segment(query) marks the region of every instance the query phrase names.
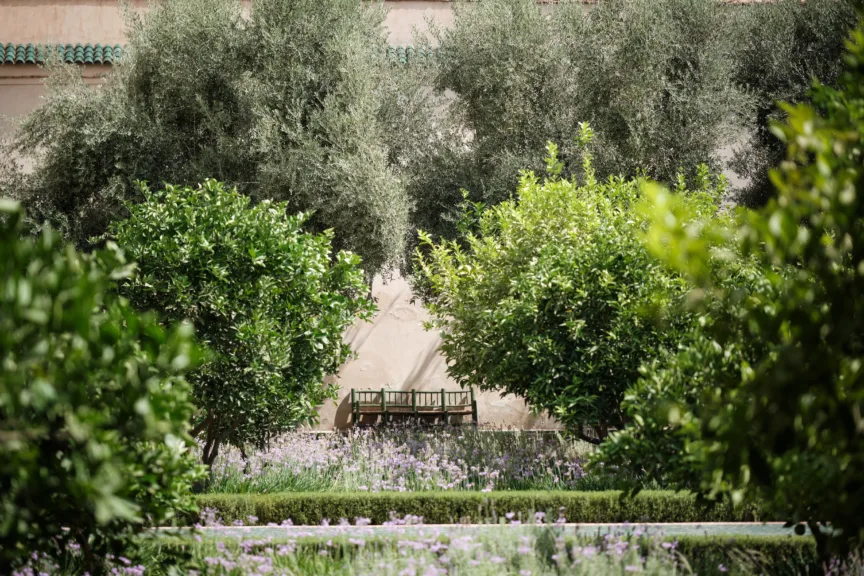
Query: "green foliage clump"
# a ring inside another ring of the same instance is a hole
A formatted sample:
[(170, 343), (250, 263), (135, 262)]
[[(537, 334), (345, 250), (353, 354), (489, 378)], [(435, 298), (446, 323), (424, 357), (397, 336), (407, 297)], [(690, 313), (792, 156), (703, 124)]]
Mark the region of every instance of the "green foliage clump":
[(795, 103), (804, 101), (814, 79), (818, 78), (825, 85), (835, 85), (842, 71), (844, 43), (848, 30), (857, 22), (855, 0), (780, 0), (775, 2), (755, 3), (730, 7), (731, 24), (736, 40), (733, 54), (736, 84), (746, 89), (756, 106), (756, 116), (748, 136), (749, 140), (738, 147), (732, 168), (743, 177), (750, 179), (750, 185), (739, 194), (739, 199), (751, 206), (763, 206), (775, 192), (769, 178), (769, 169), (783, 160), (786, 145), (770, 131), (770, 123), (782, 119), (783, 113), (777, 102)]
[[(430, 524), (444, 524), (462, 522), (496, 522), (510, 512), (517, 520), (533, 522), (535, 512), (544, 512), (549, 522), (563, 516), (568, 522), (585, 523), (657, 522), (720, 522), (765, 520), (758, 505), (734, 507), (727, 503), (706, 506), (698, 502), (694, 495), (681, 492), (644, 491), (633, 497), (624, 497), (621, 491), (578, 492), (574, 491), (519, 491), (481, 492), (386, 492), (332, 493), (320, 492), (265, 494), (206, 494), (196, 496), (199, 508), (214, 510), (228, 525), (235, 520), (246, 522), (250, 516), (257, 517), (256, 523), (262, 525), (290, 520), (297, 524), (319, 525), (325, 519), (368, 517), (374, 525), (392, 520), (393, 513), (400, 518), (406, 515), (422, 517), (424, 522)], [(185, 520), (191, 524), (197, 519), (189, 515)]]
[(191, 454), (188, 425), (193, 409), (183, 374), (198, 358), (188, 325), (165, 331), (151, 314), (140, 315), (113, 291), (115, 281), (127, 277), (132, 271), (114, 245), (87, 258), (60, 243), (57, 234), (47, 229), (36, 239), (20, 239), (23, 213), (13, 202), (0, 201), (0, 453), (0, 572), (7, 574), (37, 552), (58, 558), (74, 544), (80, 547), (85, 566), (95, 574), (107, 554), (122, 552), (130, 536), (145, 527), (170, 523), (176, 511), (194, 511), (189, 488), (201, 475)]
[(653, 178), (674, 182), (678, 172), (707, 162), (714, 170), (720, 166), (718, 150), (737, 141), (750, 111), (749, 97), (734, 83), (733, 38), (728, 29), (729, 16), (721, 3), (698, 0), (603, 0), (586, 9), (582, 2), (562, 2), (551, 8), (529, 0), (502, 0), (454, 5), (454, 26), (439, 33), (442, 52), (435, 88), (454, 94), (447, 112), (462, 129), (461, 137), (451, 139), (451, 147), (434, 152), (421, 168), (429, 174), (427, 183), (411, 195), (427, 211), (419, 225), (428, 232), (453, 237), (459, 187), (470, 190), (476, 199), (491, 204), (507, 199), (516, 184), (519, 169), (541, 170), (542, 152), (547, 141), (563, 143), (560, 156), (566, 177), (580, 171), (580, 153), (571, 140), (581, 122), (588, 121), (597, 132), (595, 167), (601, 177), (623, 174), (632, 177), (642, 170)]
[(157, 310), (169, 321), (189, 319), (209, 353), (206, 363), (190, 375), (196, 404), (201, 411), (192, 432), (205, 438), (204, 461), (210, 465), (225, 441), (240, 447), (249, 441), (260, 447), (273, 435), (315, 418), (315, 408), (327, 398), (335, 398), (336, 386), (322, 382), (326, 374), (334, 374), (351, 353), (341, 333), (358, 318), (369, 319), (375, 306), (368, 298), (359, 257), (348, 252), (332, 253), (333, 233), (313, 234), (301, 231), (308, 215), (286, 216), (287, 204), (264, 201), (250, 207), (250, 199), (210, 179), (197, 188), (168, 186), (158, 193), (141, 186), (144, 202), (130, 206), (131, 218), (111, 224), (110, 235), (138, 264), (139, 273), (122, 283), (122, 291), (140, 309)]
[[(788, 146), (787, 160), (771, 174), (779, 196), (759, 212), (742, 212), (736, 226), (718, 228), (698, 219), (690, 219), (684, 206), (663, 191), (653, 193), (655, 215), (648, 241), (653, 254), (676, 266), (698, 285), (692, 299), (714, 317), (700, 336), (715, 350), (692, 402), (672, 396), (673, 408), (653, 414), (687, 457), (669, 463), (706, 496), (730, 495), (733, 500), (761, 499), (770, 511), (793, 523), (806, 522), (817, 537), (820, 554), (840, 553), (864, 543), (864, 525), (860, 511), (864, 506), (864, 439), (861, 406), (864, 401), (863, 297), (864, 285), (864, 173), (861, 162), (864, 140), (864, 26), (859, 26), (848, 45), (847, 68), (836, 90), (818, 85), (813, 90), (814, 105), (784, 106), (789, 121), (775, 127), (775, 132)], [(652, 371), (647, 377), (669, 383), (678, 371), (692, 371), (693, 362), (681, 355), (673, 357), (671, 367)], [(634, 425), (609, 441), (624, 448), (632, 437), (638, 447), (642, 435), (641, 424), (634, 417)], [(726, 270), (753, 266), (750, 280), (736, 284), (717, 280), (730, 278)], [(645, 451), (632, 454), (634, 466)]]
[[(778, 116), (777, 100), (802, 101), (814, 77), (833, 84), (841, 70), (842, 37), (855, 20), (854, 0), (783, 0), (745, 5), (697, 0), (605, 0), (587, 7), (581, 2), (561, 2), (550, 8), (529, 0), (499, 0), (455, 5), (453, 26), (436, 32), (442, 49), (437, 73), (430, 75), (437, 90), (449, 97), (432, 105), (446, 112), (436, 121), (444, 139), (414, 128), (403, 132), (422, 134), (401, 170), (416, 208), (415, 225), (432, 234), (452, 238), (456, 232), (460, 188), (469, 189), (476, 199), (492, 204), (506, 199), (515, 184), (518, 169), (541, 170), (540, 155), (547, 141), (567, 143), (581, 121), (589, 121), (597, 133), (596, 166), (599, 176), (645, 173), (656, 180), (672, 183), (679, 172), (706, 162), (714, 172), (729, 166), (752, 184), (737, 197), (751, 203), (764, 202), (768, 168), (782, 156), (782, 145), (768, 130), (769, 120)], [(566, 143), (560, 152), (567, 176), (579, 171), (579, 149)], [(414, 93), (414, 107), (423, 98)]]
[[(640, 180), (612, 177), (603, 183), (596, 180), (589, 155), (585, 155), (585, 183), (559, 178), (563, 164), (556, 159), (557, 148), (550, 143), (549, 176), (542, 184), (532, 172), (524, 172), (515, 198), (483, 211), (475, 205), (473, 229), (463, 240), (434, 243), (425, 235), (422, 242), (429, 254), (417, 253), (418, 289), (424, 291), (435, 327), (442, 328), (442, 350), (448, 361), (448, 373), (462, 385), (521, 395), (535, 409), (546, 409), (572, 430), (594, 429), (594, 438), (605, 436), (609, 428), (620, 428), (627, 419), (619, 408), (625, 391), (637, 380), (639, 366), (677, 344), (680, 333), (688, 324), (687, 314), (652, 319), (652, 310), (663, 310), (687, 292), (687, 285), (676, 273), (650, 256), (641, 243), (641, 231), (647, 220), (634, 209), (640, 198)], [(703, 165), (691, 193), (682, 179), (679, 186), (680, 200), (701, 214), (713, 215), (724, 186), (722, 178), (716, 186)], [(590, 128), (583, 126), (582, 143), (590, 138)]]
[(114, 67), (98, 91), (87, 87), (74, 67), (61, 68), (51, 77), (45, 103), (25, 120), (10, 149), (35, 161), (34, 171), (0, 183), (22, 199), (38, 223), (49, 222), (59, 227), (80, 246), (106, 230), (109, 223), (128, 215), (125, 202), (142, 200), (134, 185), (135, 180), (192, 184), (211, 177), (228, 183), (256, 200), (287, 201), (292, 212), (312, 212), (307, 224), (312, 230), (336, 229), (335, 244), (360, 254), (370, 275), (401, 259), (408, 230), (408, 202), (402, 184), (389, 166), (380, 107), (386, 85), (384, 10), (351, 0), (263, 0), (246, 9), (233, 0), (181, 0), (157, 3), (144, 15), (129, 15), (128, 44), (121, 64)]
[[(625, 430), (612, 435), (603, 444), (595, 460), (615, 469), (624, 482), (636, 490), (640, 486), (627, 479), (637, 476), (661, 481), (666, 485), (699, 490), (701, 477), (699, 466), (701, 451), (690, 449), (688, 439), (698, 428), (690, 410), (703, 401), (703, 391), (722, 382), (736, 382), (742, 375), (742, 361), (767, 353), (763, 341), (745, 340), (737, 336), (719, 342), (713, 333), (742, 320), (741, 311), (717, 301), (702, 301), (703, 307), (687, 307), (695, 319), (688, 332), (684, 333), (676, 349), (668, 350), (640, 368), (640, 378), (625, 395), (622, 405), (628, 423)], [(664, 235), (656, 226), (649, 230), (649, 243), (671, 266), (684, 267), (703, 278), (709, 275), (715, 290), (722, 290), (730, 301), (743, 303), (757, 294), (770, 295), (771, 286), (753, 258), (746, 258), (726, 241), (738, 224), (734, 213), (718, 214), (710, 222), (681, 206), (674, 214), (689, 233), (687, 250), (666, 252)], [(662, 213), (674, 199), (673, 195), (654, 194), (650, 205), (646, 203), (645, 212), (652, 214)], [(696, 290), (686, 301), (690, 304), (699, 304), (704, 295)], [(712, 250), (712, 259), (706, 262), (693, 253), (704, 250)]]

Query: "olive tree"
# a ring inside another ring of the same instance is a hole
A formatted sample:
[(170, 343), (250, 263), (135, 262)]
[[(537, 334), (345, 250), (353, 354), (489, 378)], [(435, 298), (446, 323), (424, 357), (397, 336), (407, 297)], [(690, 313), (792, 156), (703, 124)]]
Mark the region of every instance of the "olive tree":
[(198, 412), (193, 433), (203, 439), (203, 461), (211, 465), (225, 441), (243, 448), (248, 443), (261, 447), (273, 435), (317, 417), (315, 408), (328, 398), (335, 398), (336, 386), (324, 382), (324, 375), (335, 373), (351, 352), (341, 335), (357, 318), (369, 319), (375, 306), (368, 298), (358, 255), (332, 251), (333, 233), (311, 234), (301, 230), (309, 215), (287, 216), (288, 204), (263, 201), (252, 206), (249, 198), (210, 179), (197, 187), (172, 187), (156, 192), (140, 185), (144, 201), (130, 207), (131, 217), (111, 224), (109, 234), (138, 264), (138, 273), (121, 284), (122, 292), (140, 309), (157, 310), (168, 321), (190, 320), (208, 353), (205, 363), (189, 375)]
[(579, 174), (582, 156), (572, 140), (582, 121), (589, 121), (596, 133), (594, 165), (599, 176), (644, 174), (671, 183), (682, 170), (692, 177), (698, 164), (706, 163), (714, 170), (721, 168), (720, 148), (736, 143), (751, 114), (752, 100), (734, 81), (734, 35), (729, 31), (730, 15), (721, 3), (698, 0), (603, 0), (586, 9), (583, 2), (563, 2), (550, 6), (530, 0), (494, 0), (455, 4), (453, 27), (437, 31), (441, 49), (435, 87), (453, 96), (446, 108), (449, 120), (462, 128), (461, 134), (449, 138), (449, 146), (433, 145), (418, 148), (429, 157), (419, 167), (422, 185), (409, 188), (416, 204), (425, 208), (418, 225), (435, 237), (454, 238), (460, 187), (469, 190), (475, 200), (493, 204), (506, 200), (518, 183), (519, 169), (541, 170), (544, 147), (548, 141), (559, 143), (564, 176)]
[(128, 216), (126, 203), (143, 200), (133, 182), (137, 180), (194, 184), (210, 177), (227, 183), (256, 200), (287, 202), (292, 212), (311, 212), (306, 225), (313, 230), (335, 229), (334, 243), (362, 255), (367, 274), (383, 270), (403, 257), (409, 207), (403, 184), (389, 164), (380, 96), (387, 91), (386, 38), (383, 26), (384, 10), (352, 0), (260, 0), (243, 9), (235, 0), (181, 0), (156, 3), (143, 16), (131, 12), (127, 19), (128, 43), (122, 59), (98, 90), (87, 88), (74, 67), (59, 67), (49, 80), (45, 103), (26, 118), (4, 155), (29, 156), (35, 163), (31, 174), (13, 171), (0, 180), (0, 190), (19, 196), (37, 223), (52, 222), (80, 246), (104, 232), (110, 222)]
[(77, 545), (84, 568), (94, 574), (105, 569), (106, 555), (119, 555), (130, 547), (130, 536), (146, 527), (169, 524), (177, 512), (194, 510), (189, 488), (200, 476), (190, 449), (193, 444), (188, 432), (193, 408), (184, 372), (195, 364), (199, 356), (188, 325), (165, 330), (151, 313), (140, 315), (115, 292), (115, 282), (129, 276), (134, 269), (113, 246), (85, 257), (60, 241), (57, 233), (47, 230), (34, 239), (21, 239), (23, 212), (9, 200), (0, 200), (0, 413), (0, 573), (10, 574), (37, 554), (59, 559)]
[[(489, 0), (454, 4), (453, 26), (434, 31), (440, 46), (437, 69), (430, 77), (442, 98), (435, 109), (445, 111), (433, 134), (415, 130), (423, 122), (413, 122), (406, 132), (423, 134), (400, 167), (416, 209), (414, 224), (435, 237), (455, 237), (461, 188), (469, 189), (474, 199), (493, 204), (505, 200), (518, 181), (518, 169), (542, 170), (542, 151), (547, 141), (559, 142), (565, 176), (579, 173), (580, 154), (570, 140), (581, 121), (589, 121), (596, 131), (595, 166), (600, 176), (644, 174), (671, 185), (681, 170), (692, 176), (696, 166), (706, 162), (714, 171), (730, 168), (752, 183), (746, 191), (735, 190), (737, 200), (753, 203), (765, 202), (768, 166), (782, 157), (783, 146), (768, 130), (769, 119), (778, 117), (777, 100), (802, 101), (814, 76), (832, 84), (840, 71), (843, 35), (855, 20), (854, 0), (788, 0), (743, 4), (697, 0), (604, 0), (586, 7), (584, 2), (557, 2), (552, 6), (532, 0)], [(415, 107), (423, 100), (416, 97), (405, 100)]]
[(827, 85), (835, 85), (842, 71), (844, 43), (848, 30), (858, 21), (855, 6), (856, 0), (780, 0), (775, 2), (751, 3), (730, 7), (730, 29), (736, 40), (733, 53), (735, 83), (746, 90), (756, 107), (756, 114), (748, 131), (742, 134), (743, 141), (736, 146), (732, 168), (751, 183), (736, 196), (738, 200), (752, 207), (764, 205), (775, 191), (769, 177), (769, 170), (782, 160), (786, 151), (786, 145), (771, 132), (770, 123), (784, 117), (778, 102), (804, 102), (815, 77)]

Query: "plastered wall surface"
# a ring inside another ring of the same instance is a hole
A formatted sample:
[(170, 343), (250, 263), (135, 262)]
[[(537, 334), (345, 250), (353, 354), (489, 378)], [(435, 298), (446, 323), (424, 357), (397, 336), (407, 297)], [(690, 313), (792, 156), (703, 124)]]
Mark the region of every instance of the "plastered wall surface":
[[(336, 382), (341, 386), (339, 398), (334, 402), (328, 402), (320, 411), (320, 429), (340, 428), (351, 424), (350, 388), (369, 389), (441, 391), (442, 387), (452, 391), (461, 388), (446, 375), (446, 361), (438, 351), (441, 339), (437, 331), (425, 331), (422, 324), (430, 318), (419, 301), (412, 303), (411, 288), (405, 280), (397, 277), (385, 284), (379, 277), (373, 284), (373, 292), (379, 311), (373, 321), (359, 323), (346, 332), (345, 339), (357, 354), (357, 358), (346, 363), (339, 372)], [(480, 392), (477, 396), (480, 425), (540, 429), (559, 427), (550, 417), (532, 415), (523, 401), (514, 395), (502, 397), (495, 393)]]
[[(121, 44), (125, 42), (125, 32), (124, 19), (117, 0), (0, 0), (0, 43), (82, 43)], [(427, 30), (427, 18), (433, 18), (442, 26), (449, 26), (453, 19), (451, 3), (438, 1), (404, 1), (384, 2), (389, 12), (384, 23), (389, 35), (389, 43), (395, 45), (406, 45), (412, 43), (412, 32), (415, 27), (422, 31)], [(129, 5), (137, 11), (146, 10), (146, 0), (129, 0)]]
[(430, 1), (400, 1), (396, 2), (385, 2), (385, 7), (389, 10), (384, 24), (388, 31), (388, 40), (391, 45), (413, 45), (413, 34), (415, 30), (423, 35), (429, 28), (430, 19), (435, 25), (445, 28), (451, 26), (453, 22), (453, 7), (450, 2)]

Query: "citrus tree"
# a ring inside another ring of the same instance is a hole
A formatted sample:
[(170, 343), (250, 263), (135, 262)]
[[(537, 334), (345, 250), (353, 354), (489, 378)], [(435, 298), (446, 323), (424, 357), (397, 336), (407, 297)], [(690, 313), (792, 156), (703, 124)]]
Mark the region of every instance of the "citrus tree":
[[(688, 286), (682, 278), (650, 255), (641, 242), (641, 231), (647, 220), (634, 209), (641, 198), (640, 179), (611, 178), (602, 182), (595, 178), (589, 154), (584, 157), (584, 182), (562, 178), (556, 146), (549, 144), (548, 177), (542, 181), (531, 172), (523, 172), (515, 198), (488, 208), (473, 203), (463, 223), (468, 235), (458, 241), (433, 242), (427, 235), (417, 253), (418, 289), (433, 317), (432, 326), (442, 330), (442, 351), (447, 358), (449, 374), (463, 385), (521, 395), (536, 409), (545, 409), (573, 430), (593, 429), (583, 437), (595, 441), (628, 421), (620, 406), (625, 391), (637, 380), (639, 367), (675, 345), (689, 319), (687, 314), (659, 317), (652, 312), (666, 308), (686, 293)], [(705, 213), (714, 213), (724, 185), (716, 186), (703, 166), (691, 192), (682, 181), (679, 191), (682, 201)], [(583, 145), (590, 141), (590, 128), (583, 124), (580, 139)]]
[(122, 282), (121, 290), (139, 309), (156, 310), (168, 321), (190, 320), (208, 353), (205, 363), (190, 375), (197, 412), (193, 433), (203, 439), (203, 462), (211, 464), (225, 441), (243, 448), (247, 443), (262, 446), (271, 436), (317, 417), (316, 408), (327, 398), (335, 398), (336, 385), (324, 383), (324, 375), (335, 373), (351, 353), (341, 334), (357, 319), (369, 319), (375, 306), (368, 298), (359, 256), (343, 251), (332, 253), (333, 232), (314, 234), (301, 230), (309, 215), (287, 216), (287, 204), (265, 201), (251, 206), (249, 198), (210, 179), (197, 187), (172, 187), (153, 192), (141, 184), (144, 201), (130, 207), (131, 217), (111, 225), (110, 235), (138, 265), (138, 273)]

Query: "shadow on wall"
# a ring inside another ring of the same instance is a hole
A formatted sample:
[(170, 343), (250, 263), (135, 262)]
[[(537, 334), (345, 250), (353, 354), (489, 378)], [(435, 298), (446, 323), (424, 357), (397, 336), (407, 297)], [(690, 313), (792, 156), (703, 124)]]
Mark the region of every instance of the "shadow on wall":
[[(345, 333), (345, 340), (357, 354), (356, 358), (344, 364), (336, 378), (329, 380), (339, 384), (341, 388), (337, 400), (326, 404), (319, 409), (320, 422), (317, 428), (322, 430), (337, 429), (352, 426), (351, 389), (368, 390), (417, 391), (457, 391), (463, 389), (447, 376), (445, 360), (438, 351), (440, 340), (439, 333), (424, 330), (422, 323), (430, 318), (420, 303), (411, 303), (412, 293), (409, 284), (398, 276), (385, 284), (377, 277), (373, 285), (373, 296), (377, 299), (379, 312), (372, 322), (355, 325)], [(557, 429), (562, 426), (546, 414), (533, 414), (522, 399), (511, 395), (502, 397), (496, 393), (484, 392), (476, 394), (480, 427)], [(462, 419), (470, 423), (470, 416), (452, 416), (451, 421), (455, 423)]]

